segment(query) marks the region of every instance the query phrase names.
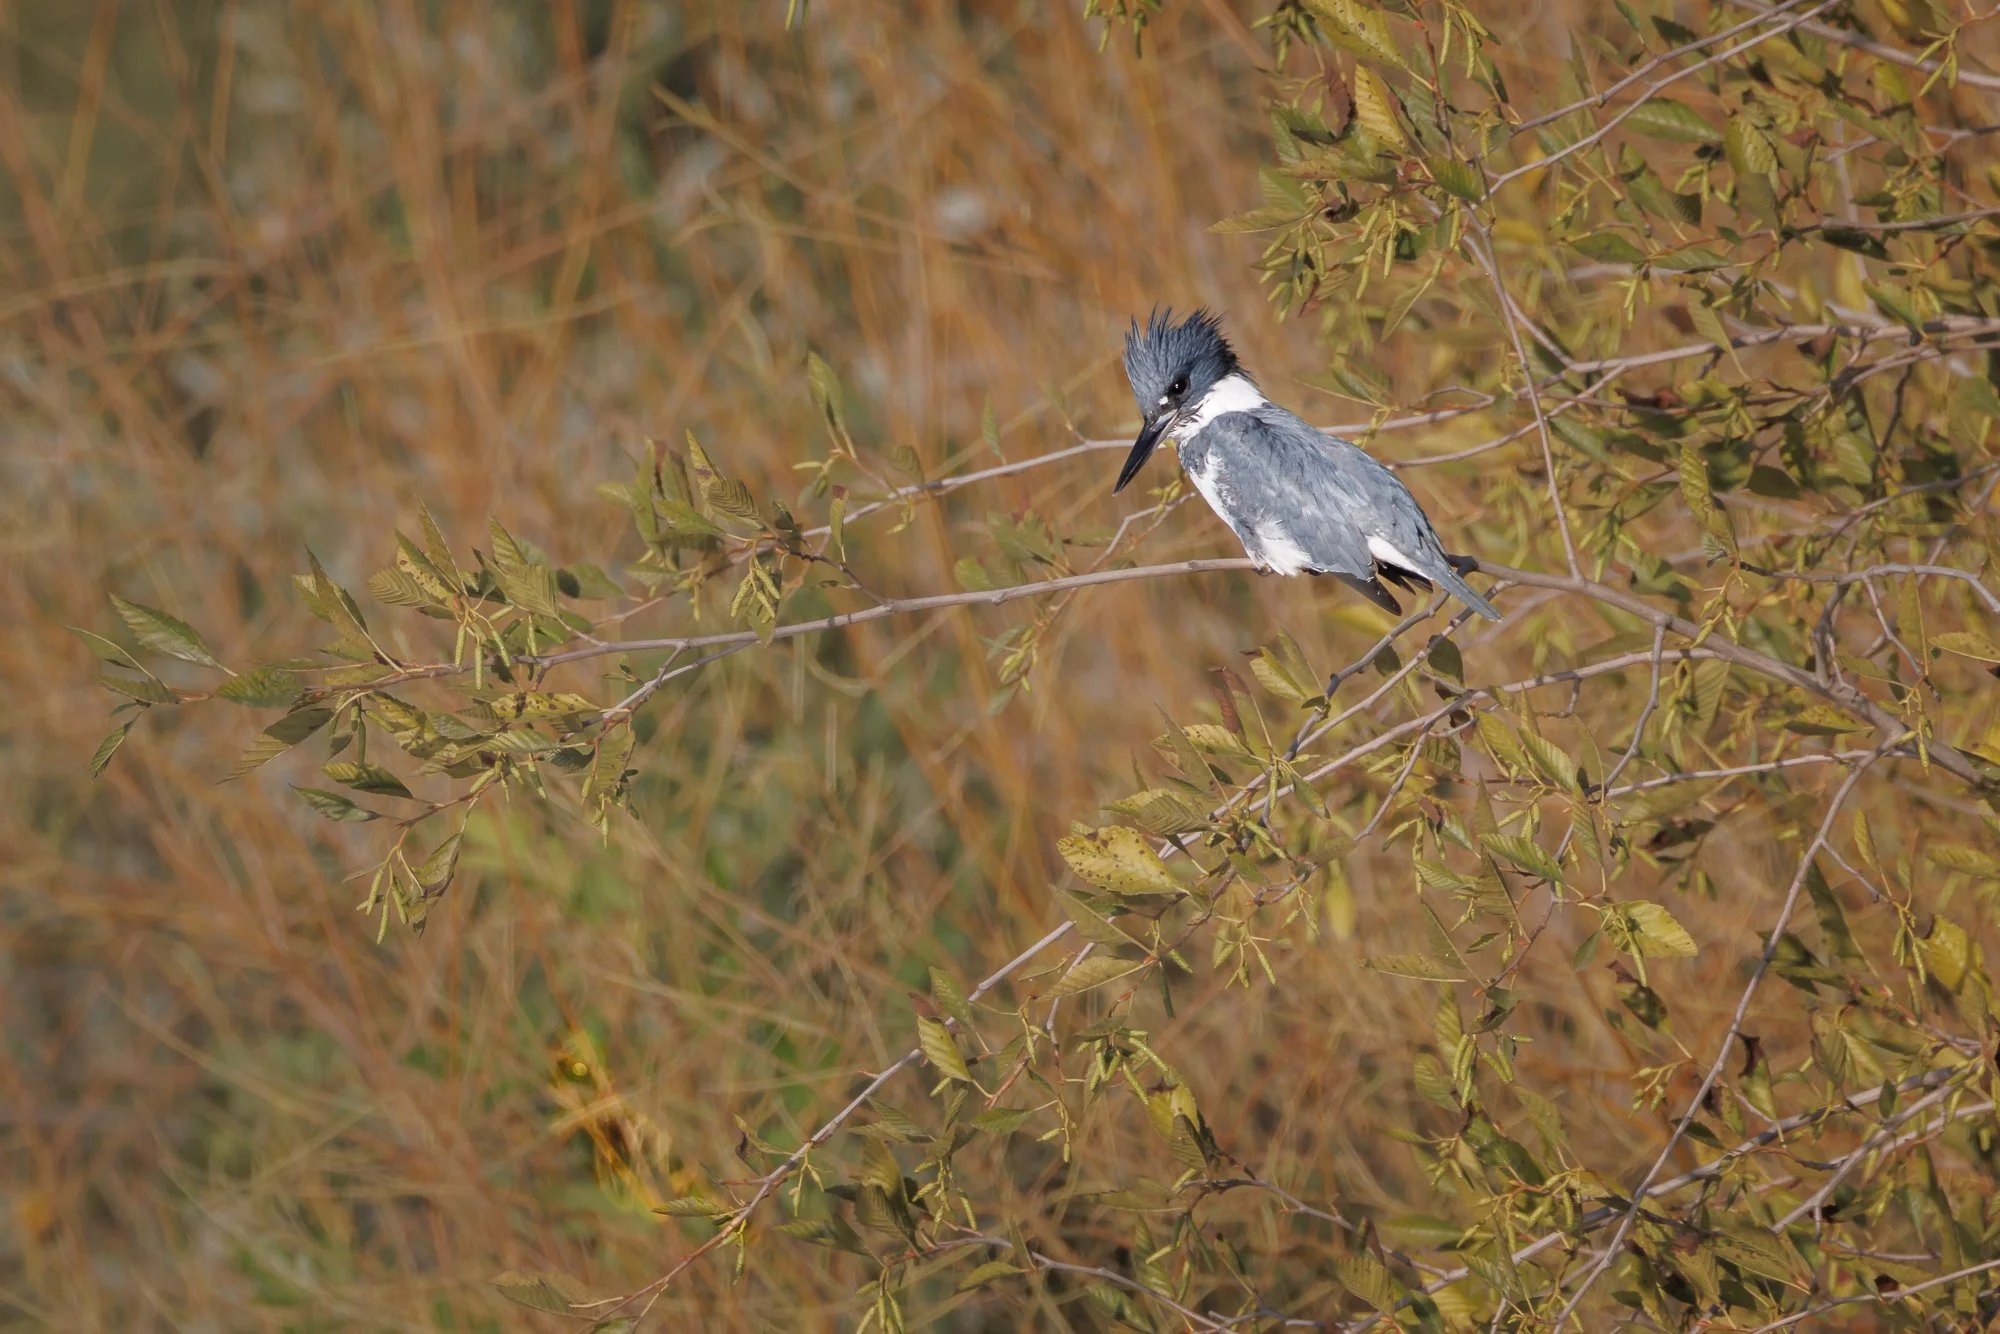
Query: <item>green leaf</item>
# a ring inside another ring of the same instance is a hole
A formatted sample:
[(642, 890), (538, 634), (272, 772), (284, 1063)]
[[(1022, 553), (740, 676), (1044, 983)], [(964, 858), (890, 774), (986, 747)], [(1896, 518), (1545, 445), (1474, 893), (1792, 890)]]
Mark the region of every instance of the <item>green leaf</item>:
[(495, 1277), (492, 1282), (502, 1295), (522, 1306), (555, 1314), (570, 1314), (576, 1302), (576, 1288), (572, 1281), (561, 1275), (538, 1273), (523, 1273), (509, 1270)]
[(1927, 857), (1934, 865), (1988, 879), (2000, 879), (2000, 860), (1971, 848), (1957, 845), (1932, 845), (1926, 851)]
[(1356, 0), (1306, 0), (1306, 7), (1319, 19), (1328, 37), (1338, 45), (1365, 58), (1400, 68), (1406, 63), (1396, 46), (1385, 19), (1379, 11)]
[(917, 1021), (919, 1045), (926, 1059), (940, 1074), (959, 1081), (971, 1082), (971, 1074), (963, 1056), (949, 1029), (939, 1020), (920, 1016)]
[(286, 669), (273, 667), (261, 667), (249, 672), (233, 677), (216, 691), (218, 697), (243, 706), (257, 708), (290, 708), (304, 691), (304, 684), (300, 677)]
[(1147, 833), (1160, 837), (1186, 833), (1207, 827), (1208, 814), (1183, 792), (1173, 789), (1154, 788), (1144, 790), (1109, 804), (1107, 808), (1136, 821)]
[(87, 630), (71, 626), (66, 628), (81, 639), (97, 658), (106, 663), (145, 673), (145, 668), (125, 650), (114, 642)]
[(1684, 104), (1665, 98), (1655, 98), (1638, 105), (1622, 123), (1637, 133), (1651, 137), (1686, 143), (1712, 143), (1721, 141), (1724, 136), (1698, 114)]
[(1011, 1134), (1027, 1121), (1032, 1114), (1032, 1108), (996, 1108), (984, 1109), (972, 1117), (969, 1123), (972, 1129), (980, 1133), (1003, 1137)]
[(1464, 980), (1462, 972), (1441, 960), (1427, 954), (1415, 953), (1405, 953), (1370, 957), (1363, 960), (1363, 966), (1371, 970), (1387, 974), (1431, 981), (1452, 982)]
[(224, 781), (233, 780), (259, 767), (307, 738), (331, 721), (335, 711), (322, 706), (296, 710), (270, 725), (251, 742)]
[(293, 785), (294, 789), (314, 810), (325, 818), (338, 822), (367, 822), (379, 818), (379, 814), (359, 806), (344, 796), (319, 789)]
[(89, 763), (89, 771), (93, 779), (99, 777), (124, 741), (134, 724), (134, 720), (128, 720), (105, 736), (91, 756)]
[(1063, 974), (1049, 994), (1053, 997), (1066, 997), (1081, 993), (1128, 975), (1143, 965), (1134, 962), (1100, 954), (1087, 958), (1076, 964)]
[(1379, 76), (1366, 66), (1356, 66), (1351, 77), (1355, 119), (1363, 130), (1387, 151), (1398, 152), (1408, 145), (1399, 120), (1395, 96)]
[(1656, 903), (1640, 901), (1623, 905), (1619, 909), (1629, 925), (1639, 952), (1649, 957), (1684, 957), (1698, 954), (1698, 947), (1691, 937), (1667, 909)]
[(838, 376), (817, 351), (809, 351), (807, 361), (807, 382), (812, 401), (830, 430), (838, 437), (844, 431), (842, 389)]
[(1621, 231), (1602, 229), (1571, 239), (1568, 244), (1589, 258), (1607, 263), (1638, 264), (1646, 258), (1646, 252)]
[(962, 1293), (985, 1285), (998, 1279), (1028, 1272), (1020, 1267), (1001, 1260), (992, 1260), (979, 1265), (968, 1273), (959, 1283), (957, 1291)]
[(322, 766), (322, 772), (335, 781), (356, 790), (373, 794), (409, 798), (412, 794), (400, 779), (386, 769), (364, 761), (333, 761)]
[(1354, 1255), (1338, 1257), (1334, 1261), (1334, 1268), (1342, 1286), (1378, 1311), (1385, 1313), (1393, 1311), (1396, 1301), (1396, 1290), (1393, 1278), (1385, 1266), (1370, 1253), (1360, 1252)]
[(1989, 662), (2000, 663), (2000, 648), (1982, 636), (1975, 633), (1963, 631), (1947, 631), (1930, 636), (1932, 644), (1955, 654)]
[(453, 834), (442, 841), (415, 871), (415, 878), (426, 893), (434, 895), (443, 891), (453, 879), (462, 842), (462, 834)]
[(1521, 835), (1486, 835), (1480, 840), (1486, 848), (1525, 872), (1552, 883), (1562, 883), (1564, 879), (1562, 868), (1552, 855), (1530, 839)]
[(932, 997), (940, 1012), (957, 1021), (962, 1031), (970, 1031), (974, 1025), (974, 1015), (969, 1001), (949, 974), (933, 966), (929, 971)]
[(1851, 717), (1832, 705), (1812, 705), (1784, 724), (1786, 730), (1805, 735), (1831, 736), (1868, 730), (1868, 725)]
[(1485, 186), (1479, 169), (1471, 163), (1443, 156), (1437, 156), (1428, 160), (1426, 165), (1433, 179), (1450, 194), (1469, 202), (1475, 202), (1485, 195)]
[(1138, 831), (1122, 826), (1107, 826), (1086, 834), (1060, 839), (1057, 848), (1071, 868), (1085, 881), (1104, 889), (1123, 894), (1179, 894), (1182, 888)]
[(1729, 119), (1724, 139), (1725, 152), (1732, 169), (1740, 175), (1767, 176), (1777, 167), (1776, 151), (1763, 130), (1740, 113)]
[(97, 676), (97, 684), (112, 692), (143, 703), (172, 705), (180, 703), (180, 696), (149, 674), (143, 678), (135, 680), (107, 672)]
[(223, 667), (199, 635), (183, 622), (161, 611), (112, 595), (111, 600), (128, 627), (142, 645), (155, 651), (187, 662), (218, 669)]
[(553, 572), (544, 564), (535, 563), (517, 540), (495, 519), (489, 519), (489, 534), (492, 547), (492, 571), (501, 592), (511, 604), (534, 614), (555, 617), (558, 613)]

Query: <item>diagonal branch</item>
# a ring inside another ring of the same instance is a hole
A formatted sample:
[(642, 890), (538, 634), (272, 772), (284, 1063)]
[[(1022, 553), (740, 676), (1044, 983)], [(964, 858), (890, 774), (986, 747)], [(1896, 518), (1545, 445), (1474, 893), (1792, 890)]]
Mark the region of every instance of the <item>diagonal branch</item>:
[(1817, 831), (1801, 855), (1785, 897), (1758, 962), (1739, 999), (1709, 1070), (1657, 1157), (1632, 1194), (1632, 1200), (1611, 1237), (1554, 1320), (1554, 1329), (1559, 1333), (1593, 1285), (1617, 1257), (1651, 1187), (1689, 1129), (1721, 1075), (1756, 994), (1769, 969), (1799, 899), (1819, 849), (1826, 843), (1835, 821), (1853, 789), (1880, 753), (1880, 749), (1852, 768), (1831, 799)]

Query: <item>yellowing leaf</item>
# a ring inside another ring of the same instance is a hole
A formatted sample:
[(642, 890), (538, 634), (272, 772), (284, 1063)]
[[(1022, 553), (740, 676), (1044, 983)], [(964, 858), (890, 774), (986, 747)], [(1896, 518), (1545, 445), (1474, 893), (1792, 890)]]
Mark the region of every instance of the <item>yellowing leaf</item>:
[(939, 1020), (920, 1016), (917, 1020), (919, 1045), (927, 1061), (941, 1074), (958, 1081), (971, 1082), (971, 1074), (963, 1056), (949, 1029)]
[(1638, 952), (1649, 957), (1683, 957), (1698, 954), (1698, 945), (1667, 909), (1656, 903), (1640, 901), (1623, 905), (1620, 910), (1628, 922)]
[(1371, 957), (1363, 960), (1363, 966), (1372, 970), (1393, 975), (1433, 981), (1463, 981), (1463, 972), (1432, 956), (1418, 953), (1407, 953)]
[(1684, 104), (1665, 98), (1655, 98), (1641, 104), (1623, 121), (1623, 127), (1648, 136), (1678, 142), (1711, 143), (1722, 139), (1723, 135), (1699, 115)]
[(1084, 880), (1103, 889), (1122, 894), (1180, 894), (1181, 888), (1139, 831), (1121, 826), (1108, 826), (1086, 834), (1060, 839), (1057, 848), (1070, 867)]
[(1352, 78), (1356, 121), (1386, 151), (1400, 151), (1408, 145), (1401, 127), (1394, 94), (1376, 74), (1365, 66), (1356, 66)]
[(185, 623), (163, 612), (113, 595), (111, 600), (128, 627), (141, 644), (155, 651), (184, 661), (215, 668), (223, 667), (199, 635)]
[(1925, 855), (1935, 865), (1983, 878), (2000, 879), (2000, 859), (1974, 849), (1957, 845), (1931, 845)]
[(1761, 129), (1741, 114), (1730, 118), (1724, 137), (1725, 152), (1732, 168), (1740, 175), (1767, 175), (1777, 167), (1776, 152), (1769, 139)]
[(1405, 63), (1393, 40), (1385, 18), (1379, 11), (1354, 0), (1307, 0), (1307, 7), (1321, 22), (1329, 37), (1339, 45), (1363, 57), (1400, 67)]
[(304, 689), (302, 680), (291, 671), (273, 667), (263, 667), (231, 678), (217, 690), (218, 697), (247, 707), (266, 708), (285, 708), (296, 702)]
[(1076, 964), (1061, 977), (1050, 993), (1053, 997), (1065, 997), (1078, 994), (1123, 977), (1137, 970), (1141, 965), (1134, 962), (1105, 955), (1095, 955)]
[(2000, 662), (2000, 648), (1982, 636), (1975, 633), (1963, 631), (1948, 631), (1931, 636), (1931, 643), (1952, 653), (1989, 662)]
[(1833, 735), (1866, 730), (1868, 725), (1852, 718), (1840, 710), (1830, 705), (1813, 705), (1785, 723), (1786, 730), (1806, 735)]
[(560, 1275), (536, 1273), (522, 1273), (509, 1270), (491, 1280), (495, 1287), (510, 1300), (529, 1308), (556, 1314), (569, 1314), (575, 1303), (575, 1288), (571, 1281)]

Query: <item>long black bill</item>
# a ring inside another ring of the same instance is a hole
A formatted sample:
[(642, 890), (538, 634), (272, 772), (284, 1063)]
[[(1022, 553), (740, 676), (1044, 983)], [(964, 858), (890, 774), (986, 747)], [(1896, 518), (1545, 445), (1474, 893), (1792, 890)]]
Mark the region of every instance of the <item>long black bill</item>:
[(1114, 494), (1123, 490), (1143, 467), (1172, 419), (1171, 413), (1165, 413), (1146, 425), (1137, 438), (1122, 468), (1114, 488)]

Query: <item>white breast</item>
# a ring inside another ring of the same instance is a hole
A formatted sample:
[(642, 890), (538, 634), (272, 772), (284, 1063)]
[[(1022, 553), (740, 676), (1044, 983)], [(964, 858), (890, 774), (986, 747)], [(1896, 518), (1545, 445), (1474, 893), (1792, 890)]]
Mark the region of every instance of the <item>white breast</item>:
[(1176, 431), (1177, 438), (1187, 439), (1198, 433), (1219, 416), (1234, 412), (1251, 411), (1269, 405), (1267, 400), (1250, 380), (1239, 374), (1231, 374), (1216, 382), (1195, 406)]

